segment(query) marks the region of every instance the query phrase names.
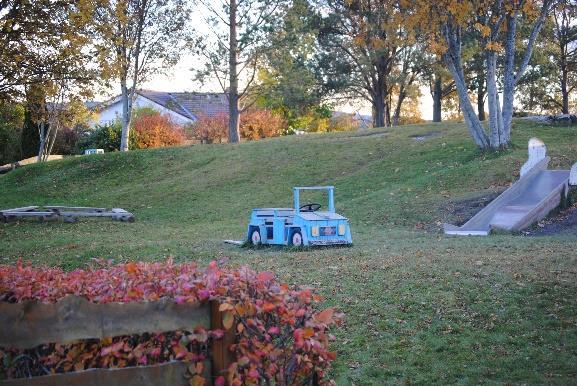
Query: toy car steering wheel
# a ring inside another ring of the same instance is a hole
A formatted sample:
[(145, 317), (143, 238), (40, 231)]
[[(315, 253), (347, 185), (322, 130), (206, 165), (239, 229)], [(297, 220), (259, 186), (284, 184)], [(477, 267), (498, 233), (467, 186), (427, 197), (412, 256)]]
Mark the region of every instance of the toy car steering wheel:
[(299, 208), (299, 211), (304, 212), (313, 212), (318, 211), (321, 207), (321, 205), (317, 203), (310, 203), (304, 205)]

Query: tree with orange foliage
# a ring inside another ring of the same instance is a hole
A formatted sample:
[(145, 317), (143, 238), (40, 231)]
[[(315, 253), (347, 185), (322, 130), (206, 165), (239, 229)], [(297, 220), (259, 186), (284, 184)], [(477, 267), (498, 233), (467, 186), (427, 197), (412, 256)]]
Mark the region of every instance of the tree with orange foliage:
[[(478, 147), (484, 149), (499, 149), (506, 148), (510, 141), (515, 87), (523, 76), (530, 61), (535, 43), (546, 19), (558, 2), (557, 0), (401, 0), (400, 3), (405, 13), (408, 28), (428, 34), (430, 46), (434, 52), (441, 56), (450, 73), (454, 79), (465, 121), (474, 140)], [(489, 133), (486, 132), (477, 116), (470, 100), (463, 67), (462, 42), (466, 34), (477, 42), (483, 51), (486, 71), (486, 78), (489, 113)], [(524, 43), (525, 48), (521, 53), (521, 60), (516, 64), (517, 48), (521, 45), (518, 27), (522, 23), (530, 29), (530, 34)], [(499, 83), (503, 85), (503, 102), (499, 97), (497, 73), (497, 59), (503, 59), (502, 77)]]

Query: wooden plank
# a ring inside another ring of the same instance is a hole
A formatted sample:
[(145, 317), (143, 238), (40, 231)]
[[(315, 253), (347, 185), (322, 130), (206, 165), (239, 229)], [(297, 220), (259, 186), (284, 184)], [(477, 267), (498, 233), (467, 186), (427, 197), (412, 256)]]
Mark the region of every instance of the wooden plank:
[(31, 301), (14, 304), (0, 302), (0, 347), (31, 348), (40, 344), (53, 342), (66, 343), (82, 339), (98, 338), (154, 332), (181, 330), (191, 330), (197, 326), (210, 327), (210, 311), (208, 303), (178, 304), (170, 300), (163, 300), (151, 302), (110, 303), (100, 304), (92, 303), (78, 296), (69, 296), (56, 303), (46, 304)]
[(62, 210), (66, 210), (71, 211), (71, 210), (76, 211), (97, 212), (107, 211), (106, 210), (106, 208), (88, 207), (81, 207), (61, 206), (43, 206), (48, 209)]
[(219, 311), (220, 302), (216, 301), (211, 301), (210, 305), (211, 321), (211, 329), (221, 329), (225, 331), (223, 338), (212, 342), (212, 369), (213, 377), (224, 376), (226, 377), (228, 367), (235, 359), (234, 354), (230, 350), (231, 345), (235, 344), (236, 337), (235, 332), (236, 326), (234, 326), (230, 329), (226, 330), (223, 325), (223, 314), (225, 313)]
[(38, 208), (38, 206), (26, 206), (28, 207), (15, 208), (11, 209), (1, 210), (0, 212), (4, 213), (11, 212), (15, 212), (13, 211), (20, 212), (24, 212), (34, 210)]
[(115, 218), (120, 216), (119, 214), (107, 211), (101, 212), (93, 212), (71, 211), (59, 211), (58, 214), (62, 216), (84, 217), (110, 217)]
[[(0, 381), (0, 386), (75, 386), (79, 385), (86, 386), (161, 386), (165, 385), (176, 386), (188, 386), (187, 373), (187, 363), (179, 362), (172, 362), (164, 364), (151, 366), (134, 367), (117, 369), (92, 369), (84, 371), (44, 376), (29, 378)], [(210, 380), (210, 362), (205, 360), (205, 379)]]
[(54, 217), (58, 215), (54, 212), (48, 211), (23, 211), (19, 212), (13, 211), (6, 211), (8, 212), (3, 212), (4, 217)]

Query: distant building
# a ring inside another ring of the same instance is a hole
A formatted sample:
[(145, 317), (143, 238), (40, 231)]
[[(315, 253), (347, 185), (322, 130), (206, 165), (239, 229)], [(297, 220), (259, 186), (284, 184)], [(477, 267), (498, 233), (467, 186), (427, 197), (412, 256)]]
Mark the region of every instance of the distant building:
[[(137, 90), (135, 94), (135, 99), (133, 103), (133, 108), (152, 108), (160, 113), (169, 115), (175, 123), (183, 126), (192, 124), (202, 117), (211, 117), (223, 114), (227, 115), (229, 110), (227, 96), (223, 93), (176, 92), (169, 92), (146, 90)], [(106, 124), (114, 121), (122, 117), (122, 100), (120, 95), (108, 101), (91, 106), (86, 105), (98, 114), (93, 124)]]

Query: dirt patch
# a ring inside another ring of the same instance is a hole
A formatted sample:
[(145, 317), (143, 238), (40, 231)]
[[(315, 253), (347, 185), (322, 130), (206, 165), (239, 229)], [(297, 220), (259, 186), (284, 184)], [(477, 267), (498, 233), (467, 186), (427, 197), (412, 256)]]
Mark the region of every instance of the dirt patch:
[(458, 226), (460, 226), (464, 224), (504, 191), (505, 189), (502, 190), (488, 193), (457, 201), (450, 201), (446, 207), (441, 208), (442, 217), (446, 223), (449, 223)]
[(522, 233), (530, 236), (544, 236), (558, 234), (573, 234), (577, 233), (577, 202), (570, 207), (556, 214), (537, 223), (537, 224)]
[(410, 135), (409, 137), (415, 141), (417, 142), (421, 142), (434, 138), (441, 136), (442, 133), (439, 131), (433, 131), (424, 134), (420, 134)]

